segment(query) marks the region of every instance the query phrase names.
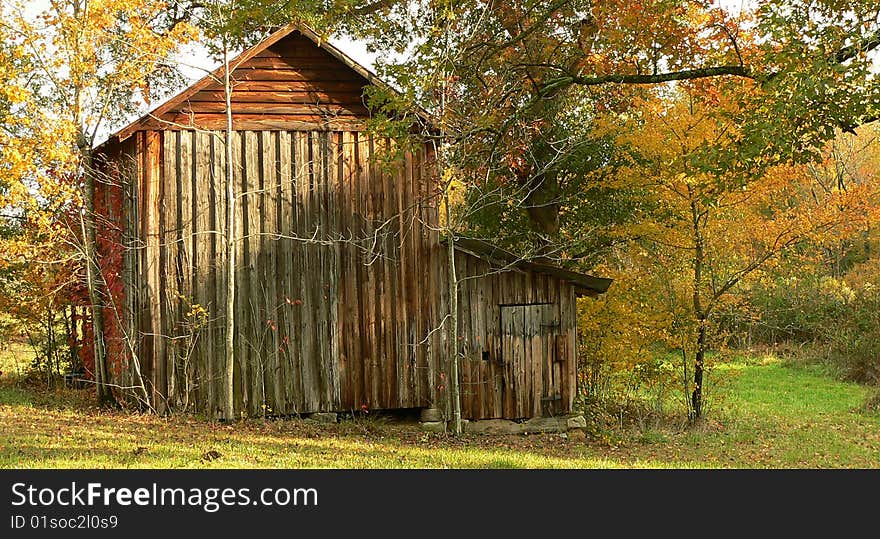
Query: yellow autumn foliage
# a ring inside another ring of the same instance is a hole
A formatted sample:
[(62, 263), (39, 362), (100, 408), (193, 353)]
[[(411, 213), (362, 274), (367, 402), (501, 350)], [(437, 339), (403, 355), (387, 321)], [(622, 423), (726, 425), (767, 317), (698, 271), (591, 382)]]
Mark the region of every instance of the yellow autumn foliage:
[[(685, 389), (698, 346), (698, 322), (704, 317), (707, 334), (703, 352), (724, 350), (731, 321), (758, 318), (743, 291), (775, 269), (781, 255), (796, 246), (812, 246), (813, 252), (876, 225), (880, 206), (880, 181), (877, 177), (880, 152), (870, 150), (872, 134), (860, 133), (856, 142), (841, 134), (836, 153), (848, 152), (862, 156), (849, 162), (851, 180), (837, 185), (833, 179), (839, 177), (840, 163), (830, 155), (826, 162), (808, 166), (780, 162), (752, 176), (732, 178), (695, 166), (695, 157), (707, 148), (735, 145), (740, 138), (737, 126), (719, 111), (736, 107), (722, 96), (708, 103), (683, 91), (671, 98), (646, 99), (623, 115), (609, 115), (599, 120), (599, 129), (619, 146), (623, 163), (606, 182), (607, 186), (637, 190), (645, 208), (617, 234), (636, 239), (619, 245), (594, 272), (616, 279), (608, 293), (599, 299), (579, 301), (579, 327), (583, 329), (580, 353), (584, 386), (599, 392), (610, 377), (640, 372), (653, 365), (654, 383), (678, 384)], [(847, 287), (839, 285), (833, 293), (843, 293)]]

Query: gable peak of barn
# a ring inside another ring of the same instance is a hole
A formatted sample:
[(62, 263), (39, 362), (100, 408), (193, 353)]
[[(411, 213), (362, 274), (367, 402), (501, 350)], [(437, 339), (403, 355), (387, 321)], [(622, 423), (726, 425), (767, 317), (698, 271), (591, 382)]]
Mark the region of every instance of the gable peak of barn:
[[(252, 99), (248, 94), (249, 89), (271, 95), (273, 89), (284, 92), (302, 91), (296, 95), (317, 96), (313, 102), (300, 103), (302, 112), (280, 102), (270, 103), (255, 102), (255, 107), (241, 106), (241, 110), (256, 109), (252, 116), (263, 117), (266, 126), (295, 128), (299, 123), (292, 119), (298, 112), (304, 119), (301, 124), (326, 122), (328, 118), (355, 122), (369, 115), (363, 100), (363, 88), (371, 85), (394, 91), (388, 84), (312, 30), (304, 26), (289, 24), (277, 30), (261, 41), (228, 61), (234, 78), (237, 78), (235, 91), (245, 99)], [(211, 103), (211, 93), (223, 92), (223, 65), (109, 137), (107, 142), (124, 140), (137, 131), (151, 130), (199, 128), (214, 129), (226, 110), (219, 110), (220, 100)], [(215, 122), (195, 120), (198, 114), (212, 114), (218, 117)], [(276, 80), (262, 80), (273, 65), (277, 68)], [(261, 124), (256, 121), (242, 123), (258, 129)], [(237, 111), (234, 104), (233, 114), (248, 114)], [(291, 69), (299, 69), (300, 79)], [(312, 108), (316, 114), (303, 114)]]

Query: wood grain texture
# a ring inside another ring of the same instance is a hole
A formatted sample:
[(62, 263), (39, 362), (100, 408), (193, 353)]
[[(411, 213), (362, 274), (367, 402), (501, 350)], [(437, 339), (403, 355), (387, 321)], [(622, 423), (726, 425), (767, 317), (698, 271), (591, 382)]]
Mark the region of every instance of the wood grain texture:
[[(233, 95), (232, 178), (225, 178), (225, 106), (220, 86), (200, 86), (174, 107), (140, 126), (130, 152), (137, 162), (126, 220), (126, 240), (137, 247), (124, 265), (129, 324), (137, 334), (134, 356), (141, 357), (156, 407), (195, 410), (216, 416), (220, 403), (225, 319), (235, 316), (235, 365), (233, 370), (235, 414), (254, 415), (433, 407), (448, 408), (448, 307), (445, 245), (439, 238), (439, 190), (431, 148), (402, 152), (389, 162), (390, 141), (374, 137), (363, 129), (369, 114), (362, 95), (367, 80), (303, 36), (292, 34), (252, 57), (236, 69)], [(493, 267), (481, 258), (457, 251), (456, 266), (461, 282), (458, 350), (461, 354), (462, 406), (465, 418), (521, 418), (572, 410), (576, 377), (575, 289), (556, 278)], [(237, 245), (235, 275), (226, 275), (224, 237), (233, 235)], [(233, 181), (240, 194), (235, 215), (226, 215), (226, 181)], [(193, 305), (203, 306), (208, 312), (206, 327), (193, 328)], [(226, 313), (226, 279), (236, 281), (234, 312)]]
[[(231, 103), (235, 130), (280, 130), (311, 129), (324, 124), (328, 130), (347, 128), (341, 122), (349, 123), (351, 128), (361, 128), (365, 117), (369, 116), (363, 92), (368, 83), (366, 79), (308, 39), (298, 34), (291, 34), (231, 70), (233, 89)], [(180, 102), (153, 117), (146, 117), (137, 128), (145, 130), (168, 129), (190, 129), (221, 130), (225, 125), (225, 102), (222, 85), (218, 82), (211, 82)]]

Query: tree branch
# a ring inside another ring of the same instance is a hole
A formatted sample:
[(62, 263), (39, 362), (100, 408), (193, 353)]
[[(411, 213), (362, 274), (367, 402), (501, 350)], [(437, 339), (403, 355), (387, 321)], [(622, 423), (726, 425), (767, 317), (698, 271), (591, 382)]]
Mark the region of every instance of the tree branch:
[(656, 84), (665, 82), (721, 76), (734, 76), (757, 80), (758, 76), (752, 72), (750, 67), (736, 65), (729, 65), (678, 71), (647, 75), (633, 74), (614, 74), (592, 77), (572, 76), (556, 80), (561, 82), (565, 78), (571, 84), (590, 86), (613, 83), (618, 84)]
[(862, 52), (868, 52), (880, 46), (880, 31), (879, 29), (862, 40), (849, 46), (843, 47), (833, 56), (833, 61), (837, 63), (842, 63), (855, 57)]

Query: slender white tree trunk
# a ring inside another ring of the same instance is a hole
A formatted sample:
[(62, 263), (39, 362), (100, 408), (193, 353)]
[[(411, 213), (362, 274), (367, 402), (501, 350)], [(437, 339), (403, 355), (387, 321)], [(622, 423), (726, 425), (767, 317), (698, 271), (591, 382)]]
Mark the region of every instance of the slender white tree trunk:
[(234, 315), (235, 299), (236, 246), (234, 234), (235, 225), (236, 188), (234, 184), (233, 163), (233, 121), (231, 105), (231, 98), (232, 90), (229, 69), (228, 46), (224, 39), (223, 49), (224, 69), (224, 89), (226, 105), (225, 156), (226, 213), (227, 217), (225, 233), (226, 245), (226, 313), (224, 399), (224, 415), (226, 420), (230, 421), (234, 419), (234, 338), (236, 327), (236, 323)]
[(447, 275), (449, 300), (450, 328), (450, 342), (449, 347), (450, 361), (449, 386), (452, 403), (453, 423), (453, 431), (455, 435), (460, 435), (462, 431), (459, 373), (458, 320), (458, 282), (456, 272), (454, 254), (454, 240), (451, 225), (451, 217), (450, 202), (448, 194), (449, 186), (447, 186), (445, 193), (446, 218), (448, 234), (447, 241), (447, 261), (448, 271)]

